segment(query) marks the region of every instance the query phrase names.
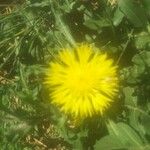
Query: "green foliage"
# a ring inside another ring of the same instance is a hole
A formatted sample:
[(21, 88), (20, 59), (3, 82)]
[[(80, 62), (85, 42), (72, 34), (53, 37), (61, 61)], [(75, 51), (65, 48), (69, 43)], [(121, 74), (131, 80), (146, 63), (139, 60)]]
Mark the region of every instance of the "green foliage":
[(141, 4), (137, 2), (137, 4), (132, 0), (121, 0), (118, 2), (118, 6), (120, 10), (125, 16), (126, 17), (128, 18), (131, 23), (134, 23), (132, 24), (136, 27), (141, 27), (146, 25), (147, 23), (147, 19), (145, 11), (141, 5)]
[[(107, 0), (91, 1), (81, 0), (83, 1), (73, 0), (25, 0), (20, 3), (0, 2), (0, 123), (0, 149), (5, 150), (15, 150), (48, 149), (52, 148), (61, 149), (88, 150), (93, 149), (98, 150), (102, 149), (111, 150), (131, 149), (146, 150), (150, 150), (150, 0), (144, 0), (140, 1), (132, 0), (119, 0), (112, 6)], [(54, 54), (62, 48), (72, 46), (82, 42), (93, 44), (103, 51), (107, 52), (109, 56), (113, 58), (118, 67), (118, 73), (120, 85), (120, 91), (116, 99), (116, 106), (102, 117), (98, 116), (94, 118), (87, 118), (87, 120), (75, 121), (61, 113), (50, 102), (47, 90), (43, 83), (45, 69), (51, 59), (56, 59)]]
[(121, 122), (116, 124), (114, 122), (110, 121), (108, 125), (108, 127), (109, 135), (108, 135), (104, 137), (99, 141), (95, 144), (95, 149), (122, 149), (120, 148), (129, 149), (141, 149), (143, 148), (143, 144), (142, 140), (138, 134), (129, 126), (124, 123)]

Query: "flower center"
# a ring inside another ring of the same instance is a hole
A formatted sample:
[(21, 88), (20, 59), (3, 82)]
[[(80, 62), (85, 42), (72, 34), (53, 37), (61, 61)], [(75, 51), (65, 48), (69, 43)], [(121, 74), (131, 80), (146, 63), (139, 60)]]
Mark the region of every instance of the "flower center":
[(91, 70), (87, 68), (82, 68), (78, 69), (75, 71), (72, 70), (69, 74), (70, 78), (67, 78), (71, 80), (70, 81), (66, 83), (69, 83), (68, 87), (72, 90), (73, 90), (80, 93), (89, 92), (89, 90), (93, 88), (94, 81), (93, 78), (94, 74), (93, 74), (92, 70)]
[(83, 92), (88, 90), (90, 87), (89, 88), (90, 82), (90, 81), (88, 77), (88, 75), (87, 77), (85, 73), (81, 73), (80, 75), (76, 77), (76, 85), (78, 89), (78, 90)]

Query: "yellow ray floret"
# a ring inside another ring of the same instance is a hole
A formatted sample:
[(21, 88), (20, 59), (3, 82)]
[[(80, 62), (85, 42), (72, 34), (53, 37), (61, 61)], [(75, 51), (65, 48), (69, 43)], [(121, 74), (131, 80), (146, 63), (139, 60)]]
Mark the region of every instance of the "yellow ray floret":
[(83, 118), (90, 117), (96, 114), (103, 115), (104, 111), (108, 108), (117, 92), (118, 85), (117, 74), (116, 72), (118, 67), (113, 65), (113, 61), (111, 59), (107, 59), (107, 55), (101, 53), (88, 45), (82, 45), (74, 49), (65, 49), (61, 51), (57, 54), (57, 61), (50, 62), (50, 66), (47, 71), (45, 83), (46, 83), (50, 90), (50, 94), (51, 102), (59, 107), (64, 113), (69, 114), (75, 117), (79, 117)]

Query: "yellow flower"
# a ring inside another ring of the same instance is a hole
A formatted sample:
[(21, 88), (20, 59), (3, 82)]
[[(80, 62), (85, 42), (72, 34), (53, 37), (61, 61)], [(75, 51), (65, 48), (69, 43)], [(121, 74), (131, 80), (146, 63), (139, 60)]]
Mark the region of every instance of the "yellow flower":
[(104, 111), (108, 108), (117, 92), (118, 85), (117, 74), (117, 66), (113, 66), (113, 62), (111, 59), (107, 59), (107, 55), (102, 53), (94, 48), (88, 45), (84, 45), (84, 44), (74, 49), (65, 49), (59, 52), (56, 58), (60, 61), (55, 61), (51, 62), (46, 74), (46, 78), (45, 82), (50, 89), (50, 93), (51, 102), (59, 107), (61, 111), (72, 116), (76, 118), (83, 118), (90, 117), (97, 114), (103, 115)]

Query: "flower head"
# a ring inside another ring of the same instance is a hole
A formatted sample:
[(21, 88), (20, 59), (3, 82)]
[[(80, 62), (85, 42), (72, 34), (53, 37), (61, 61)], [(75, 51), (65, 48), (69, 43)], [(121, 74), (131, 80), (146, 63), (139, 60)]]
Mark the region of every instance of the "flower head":
[(56, 57), (60, 61), (54, 61), (50, 62), (50, 67), (48, 68), (47, 75), (45, 82), (50, 89), (50, 94), (51, 102), (59, 107), (61, 111), (62, 111), (75, 117), (79, 117), (84, 118), (95, 115), (95, 114), (99, 114), (103, 115), (104, 111), (108, 108), (116, 94), (118, 85), (117, 77), (116, 73), (117, 67), (113, 65), (113, 61), (111, 59), (107, 59), (107, 55), (101, 53), (97, 50), (88, 45), (84, 45), (84, 44), (74, 49), (65, 49), (59, 52)]

